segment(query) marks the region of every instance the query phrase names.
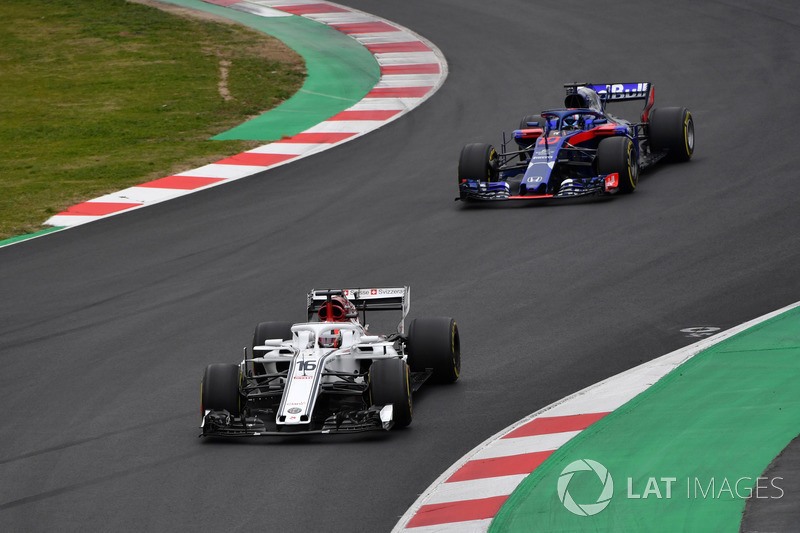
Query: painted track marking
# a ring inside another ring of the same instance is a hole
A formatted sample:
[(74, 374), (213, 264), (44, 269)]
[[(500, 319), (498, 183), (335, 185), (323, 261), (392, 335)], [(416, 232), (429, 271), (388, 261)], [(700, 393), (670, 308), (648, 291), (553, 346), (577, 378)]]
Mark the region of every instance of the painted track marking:
[[(393, 529), (392, 533), (484, 533), (488, 531), (493, 518), (517, 486), (552, 453), (602, 417), (620, 407), (647, 389), (669, 373), (702, 351), (736, 334), (799, 306), (798, 302), (665, 355), (591, 386), (546, 407), (490, 437), (464, 456), (434, 481), (401, 518)], [(525, 460), (530, 469), (521, 467), (523, 474), (513, 465), (516, 459)], [(502, 459), (494, 463), (481, 461), (489, 458)]]

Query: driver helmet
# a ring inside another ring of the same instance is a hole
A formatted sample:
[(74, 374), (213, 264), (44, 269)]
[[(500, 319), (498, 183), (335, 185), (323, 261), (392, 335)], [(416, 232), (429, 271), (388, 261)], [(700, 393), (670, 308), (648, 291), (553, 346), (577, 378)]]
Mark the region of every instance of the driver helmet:
[(575, 114), (563, 117), (563, 129), (583, 129), (584, 123), (583, 117), (579, 114)]
[(319, 338), (319, 343), (320, 347), (325, 348), (337, 348), (341, 347), (342, 343), (342, 335), (340, 329), (335, 329), (328, 331), (324, 332)]
[(349, 315), (358, 314), (355, 306), (346, 298), (342, 296), (333, 296), (329, 302), (323, 302), (318, 312), (319, 319), (324, 322), (344, 322), (351, 318)]

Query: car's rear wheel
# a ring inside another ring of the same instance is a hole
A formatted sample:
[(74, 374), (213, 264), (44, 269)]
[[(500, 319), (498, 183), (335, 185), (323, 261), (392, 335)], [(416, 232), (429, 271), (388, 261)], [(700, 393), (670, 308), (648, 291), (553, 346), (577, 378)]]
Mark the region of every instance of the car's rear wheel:
[(369, 388), (371, 404), (377, 406), (393, 405), (393, 418), (395, 427), (407, 427), (411, 422), (413, 417), (412, 400), (408, 367), (405, 361), (398, 358), (384, 359), (375, 360), (370, 367), (369, 374)]
[(206, 411), (228, 411), (231, 415), (238, 416), (241, 412), (240, 378), (239, 364), (220, 363), (208, 365), (205, 370), (201, 384), (201, 414), (204, 415)]
[(497, 151), (492, 145), (483, 143), (471, 143), (464, 146), (460, 155), (458, 169), (458, 180), (460, 184), (464, 180), (475, 180), (487, 182), (494, 182), (498, 180), (499, 174), (499, 163)]
[[(260, 322), (256, 327), (254, 331), (251, 347), (261, 346), (269, 339), (291, 340), (292, 336), (291, 328), (293, 324), (290, 322), (280, 321)], [(264, 373), (266, 370), (263, 365), (259, 363), (254, 363), (250, 369), (256, 374)], [(288, 369), (288, 363), (276, 363), (276, 371), (282, 371)], [(252, 350), (252, 357), (255, 358), (264, 353)]]
[(446, 383), (452, 383), (458, 380), (461, 369), (461, 360), (460, 339), (457, 325), (454, 319), (447, 317), (415, 318), (410, 324), (407, 339), (407, 348), (409, 365), (414, 372), (423, 371), (429, 368), (433, 370), (433, 377), (437, 382)]
[[(523, 116), (520, 121), (518, 130), (523, 130), (535, 128), (544, 128), (544, 118), (540, 115), (532, 114)], [(526, 138), (517, 139), (517, 144), (522, 151), (519, 157), (522, 162), (527, 162), (532, 154), (537, 137), (532, 139)], [(532, 126), (531, 123), (539, 124), (539, 126)]]
[[(531, 115), (526, 115), (520, 120), (519, 129), (528, 129), (538, 127), (543, 127), (544, 118), (540, 115), (536, 114), (529, 114)], [(540, 126), (533, 126), (527, 125), (530, 123), (538, 123)]]
[(667, 160), (674, 162), (684, 162), (691, 159), (694, 149), (694, 128), (692, 114), (684, 107), (653, 108), (649, 114), (648, 128), (651, 150), (656, 151), (667, 150)]
[(618, 173), (619, 177), (619, 191), (623, 193), (632, 193), (638, 185), (639, 175), (638, 163), (634, 146), (632, 140), (627, 137), (617, 136), (604, 139), (599, 143), (596, 158), (598, 175)]

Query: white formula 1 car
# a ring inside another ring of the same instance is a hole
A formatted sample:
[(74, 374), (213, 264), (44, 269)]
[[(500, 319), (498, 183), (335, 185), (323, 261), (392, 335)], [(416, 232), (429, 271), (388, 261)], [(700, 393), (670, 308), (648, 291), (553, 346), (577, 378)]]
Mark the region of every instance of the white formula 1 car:
[[(201, 386), (202, 436), (252, 436), (312, 433), (349, 433), (408, 426), (412, 420), (412, 395), (426, 380), (452, 384), (459, 378), (461, 362), (459, 333), (455, 321), (450, 317), (418, 318), (411, 321), (406, 334), (405, 319), (409, 310), (410, 288), (313, 289), (307, 296), (308, 322), (295, 324), (288, 322), (262, 322), (255, 328), (251, 352), (239, 363), (212, 364), (206, 367)], [(366, 312), (394, 310), (402, 313), (395, 332), (385, 336), (367, 333)]]

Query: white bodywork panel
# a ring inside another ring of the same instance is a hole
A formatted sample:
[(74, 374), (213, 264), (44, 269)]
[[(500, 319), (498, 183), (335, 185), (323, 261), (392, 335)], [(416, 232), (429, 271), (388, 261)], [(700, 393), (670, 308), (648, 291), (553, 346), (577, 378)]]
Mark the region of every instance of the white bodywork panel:
[[(309, 322), (292, 325), (292, 337), (291, 341), (267, 340), (264, 345), (254, 347), (254, 354), (264, 354), (244, 361), (264, 364), (268, 372), (274, 372), (278, 362), (290, 363), (283, 394), (276, 418), (277, 425), (309, 424), (322, 383), (335, 382), (338, 378), (324, 373), (337, 372), (356, 373), (360, 367), (360, 360), (365, 359), (369, 360), (404, 357), (395, 350), (393, 342), (387, 341), (384, 336), (367, 335), (361, 324), (350, 322)], [(335, 348), (327, 341), (339, 339)], [(391, 410), (382, 414), (391, 418)], [(356, 379), (367, 380), (366, 375)]]

